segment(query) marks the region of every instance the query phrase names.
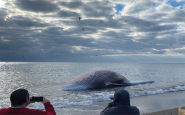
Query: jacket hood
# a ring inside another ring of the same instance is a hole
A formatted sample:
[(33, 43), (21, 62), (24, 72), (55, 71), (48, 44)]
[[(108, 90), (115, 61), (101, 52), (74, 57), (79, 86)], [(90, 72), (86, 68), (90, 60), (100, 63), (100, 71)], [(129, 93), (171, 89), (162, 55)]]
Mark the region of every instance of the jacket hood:
[(117, 90), (114, 95), (114, 99), (113, 100), (114, 106), (123, 105), (129, 105), (130, 107), (130, 94), (128, 93), (129, 92), (123, 89), (119, 89), (121, 90)]

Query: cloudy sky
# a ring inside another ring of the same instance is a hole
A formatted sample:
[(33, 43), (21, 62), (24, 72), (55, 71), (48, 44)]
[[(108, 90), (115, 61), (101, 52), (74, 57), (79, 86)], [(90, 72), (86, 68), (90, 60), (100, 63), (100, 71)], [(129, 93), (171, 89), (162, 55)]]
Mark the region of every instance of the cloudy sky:
[(28, 62), (32, 61), (37, 62), (107, 62), (179, 62), (185, 62), (185, 0), (0, 0), (0, 62), (7, 62), (11, 61), (16, 62)]

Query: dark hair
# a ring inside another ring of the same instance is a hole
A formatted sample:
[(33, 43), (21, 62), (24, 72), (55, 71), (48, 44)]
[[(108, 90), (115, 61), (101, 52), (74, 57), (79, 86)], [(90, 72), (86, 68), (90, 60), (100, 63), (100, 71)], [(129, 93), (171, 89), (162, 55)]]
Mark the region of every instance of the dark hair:
[(10, 96), (11, 105), (14, 106), (18, 106), (24, 104), (26, 102), (26, 98), (29, 98), (29, 94), (27, 90), (25, 89), (17, 89), (19, 90), (15, 90)]

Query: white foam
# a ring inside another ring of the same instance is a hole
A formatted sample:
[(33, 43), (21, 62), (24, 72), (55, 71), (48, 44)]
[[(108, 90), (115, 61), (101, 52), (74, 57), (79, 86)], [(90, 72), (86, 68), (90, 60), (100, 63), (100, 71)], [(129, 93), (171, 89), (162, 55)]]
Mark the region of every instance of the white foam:
[[(91, 104), (95, 102), (106, 101), (106, 100), (110, 100), (110, 98), (109, 97), (105, 97), (103, 98), (99, 98), (87, 100), (79, 102), (73, 102), (61, 103), (63, 104), (59, 103), (54, 103), (52, 104), (54, 108), (62, 108), (78, 105), (87, 105)], [(39, 109), (44, 110), (44, 106), (42, 105), (36, 105), (33, 107), (28, 107), (31, 109)]]
[(77, 96), (85, 98), (91, 98), (93, 96), (87, 95), (78, 94)]
[(110, 92), (106, 92), (108, 91), (104, 92), (96, 93), (93, 94), (97, 96), (101, 96), (104, 95), (102, 96), (106, 95), (110, 95)]
[(181, 91), (185, 91), (185, 86), (176, 86), (176, 87), (168, 89), (160, 89), (153, 91), (143, 91), (142, 93), (136, 94), (131, 95), (131, 97), (141, 96), (150, 95), (161, 94), (171, 92)]

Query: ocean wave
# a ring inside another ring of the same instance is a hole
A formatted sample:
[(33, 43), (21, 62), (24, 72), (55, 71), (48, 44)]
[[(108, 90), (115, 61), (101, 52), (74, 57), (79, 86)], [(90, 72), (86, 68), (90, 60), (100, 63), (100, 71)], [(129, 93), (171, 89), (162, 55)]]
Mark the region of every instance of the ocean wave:
[[(81, 105), (87, 105), (91, 104), (95, 102), (107, 101), (111, 99), (109, 98), (113, 96), (113, 95), (107, 92), (104, 92), (100, 93), (95, 93), (95, 95), (100, 95), (104, 96), (103, 98), (99, 98), (91, 99), (86, 100), (77, 102), (73, 102), (57, 103), (53, 103), (51, 104), (55, 107), (53, 108), (64, 108), (72, 106)], [(140, 93), (135, 94), (131, 94), (130, 97), (135, 97), (142, 96), (153, 95), (166, 93), (170, 92), (185, 91), (185, 86), (175, 86), (177, 87), (173, 87), (164, 89), (159, 89), (151, 91), (145, 91), (145, 90), (140, 92)], [(44, 107), (40, 105), (35, 105), (35, 106), (30, 108), (34, 109), (32, 108), (37, 109), (44, 109)], [(88, 97), (90, 96), (81, 95), (84, 97)]]
[(142, 91), (142, 92), (138, 94), (134, 94), (129, 97), (133, 97), (142, 96), (150, 95), (161, 94), (171, 92), (184, 91), (185, 91), (185, 86), (177, 86), (172, 88), (166, 89), (159, 89), (152, 91)]
[[(87, 105), (91, 104), (95, 102), (107, 101), (110, 100), (110, 97), (103, 97), (105, 98), (100, 98), (87, 100), (79, 102), (67, 102), (60, 104), (62, 103), (52, 103), (53, 107), (56, 108), (64, 108), (72, 106), (81, 105)], [(32, 107), (28, 107), (28, 108), (33, 109), (39, 109), (44, 110), (44, 106), (39, 104), (40, 105), (36, 105)]]

